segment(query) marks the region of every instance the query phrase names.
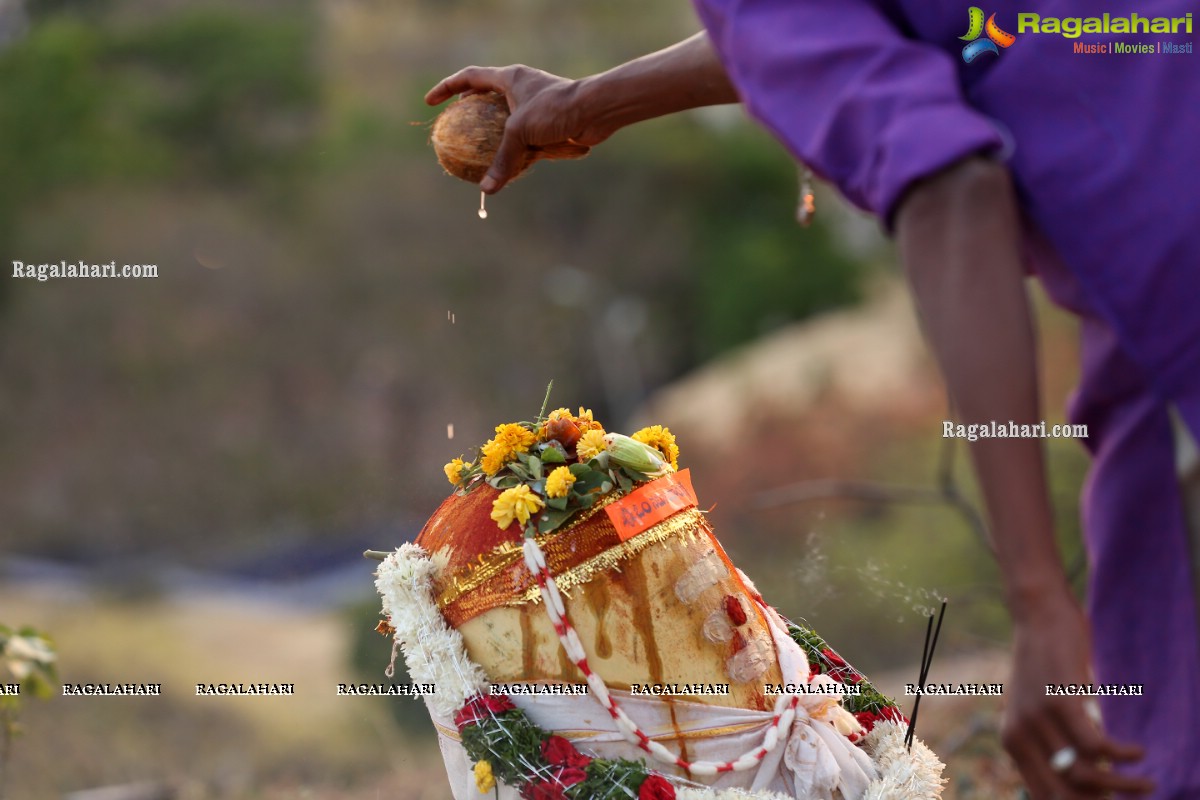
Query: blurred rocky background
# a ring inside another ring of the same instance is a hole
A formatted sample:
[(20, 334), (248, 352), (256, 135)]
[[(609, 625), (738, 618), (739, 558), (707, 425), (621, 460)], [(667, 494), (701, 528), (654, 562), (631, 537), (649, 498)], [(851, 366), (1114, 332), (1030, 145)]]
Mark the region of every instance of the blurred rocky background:
[[(874, 224), (819, 186), (817, 224), (796, 226), (797, 171), (783, 150), (733, 108), (704, 110), (624, 130), (582, 162), (544, 164), (490, 202), (487, 221), (476, 218), (477, 190), (442, 174), (427, 145), (425, 89), (462, 65), (522, 62), (578, 77), (671, 43), (698, 28), (688, 3), (563, 4), (540, 0), (178, 2), (174, 0), (0, 0), (0, 516), (0, 622), (34, 624), (56, 636), (63, 680), (163, 681), (164, 699), (55, 699), (28, 709), (7, 782), (12, 798), (49, 798), (112, 786), (182, 798), (447, 798), (432, 733), (415, 702), (333, 697), (336, 682), (381, 678), (391, 648), (375, 633), (370, 566), (359, 553), (409, 540), (447, 492), (440, 465), (486, 440), (495, 423), (532, 417), (551, 378), (554, 405), (586, 406), (615, 431), (657, 422), (675, 430), (700, 496), (731, 556), (785, 614), (809, 621), (847, 657), (894, 692), (916, 677), (927, 612), (949, 598), (934, 680), (1002, 680), (1008, 636), (994, 569), (977, 525), (965, 449), (940, 439), (947, 406), (886, 242)], [(995, 738), (997, 702), (927, 700), (919, 730), (950, 762), (951, 797), (1003, 797), (1014, 785)], [(1074, 377), (1074, 327), (1040, 301), (1047, 417), (1056, 422)], [(11, 261), (156, 263), (157, 280), (27, 282), (9, 278)], [(1066, 559), (1078, 563), (1076, 501), (1085, 461), (1076, 443), (1048, 442)], [(188, 684), (225, 679), (297, 682), (299, 697), (234, 703), (192, 698)]]

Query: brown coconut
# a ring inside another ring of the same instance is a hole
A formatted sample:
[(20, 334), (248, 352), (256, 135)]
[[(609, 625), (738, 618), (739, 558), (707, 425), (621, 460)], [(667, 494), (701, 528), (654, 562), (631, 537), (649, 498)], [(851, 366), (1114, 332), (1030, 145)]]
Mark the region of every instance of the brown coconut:
[[(505, 97), (497, 93), (484, 93), (465, 96), (448, 106), (434, 121), (430, 139), (440, 164), (450, 174), (463, 180), (478, 184), (486, 174), (499, 148), (510, 112)], [(581, 158), (589, 152), (589, 147), (568, 142), (529, 149), (514, 178), (523, 173), (538, 160)]]

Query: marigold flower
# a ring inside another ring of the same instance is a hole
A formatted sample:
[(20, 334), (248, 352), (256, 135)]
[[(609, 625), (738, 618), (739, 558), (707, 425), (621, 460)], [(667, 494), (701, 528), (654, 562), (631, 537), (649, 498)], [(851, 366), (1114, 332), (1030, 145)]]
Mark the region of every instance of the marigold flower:
[(569, 468), (565, 466), (559, 466), (552, 471), (547, 477), (545, 486), (546, 496), (553, 498), (562, 498), (568, 495), (570, 488), (576, 481), (576, 476), (571, 473)]
[(462, 472), (470, 465), (461, 458), (455, 458), (445, 465), (444, 470), (448, 480), (452, 484), (458, 486), (462, 481)]
[(673, 469), (678, 470), (678, 463), (679, 449), (676, 443), (676, 439), (669, 429), (660, 425), (654, 425), (642, 429), (631, 435), (633, 439), (656, 448), (670, 464)]
[(507, 423), (496, 426), (493, 441), (503, 442), (507, 446), (515, 453), (526, 453), (536, 442), (536, 435), (523, 425), (516, 423)]
[(493, 503), (493, 507), (490, 516), (497, 524), (501, 530), (506, 530), (515, 519), (522, 525), (526, 524), (532, 515), (544, 507), (544, 502), (524, 483), (501, 493)]
[(603, 426), (598, 422), (594, 420), (592, 410), (579, 407), (579, 412), (575, 419), (576, 423), (582, 431), (586, 432), (590, 430), (602, 430)]
[(485, 444), (482, 450), (481, 467), (488, 476), (493, 476), (499, 472), (512, 459), (507, 456), (507, 452), (502, 447), (494, 446), (492, 442)]
[(481, 466), (486, 474), (492, 476), (496, 474), (508, 463), (514, 460), (518, 454), (527, 453), (537, 441), (537, 435), (518, 423), (506, 423), (495, 427), (496, 435), (481, 447)]
[(486, 794), (494, 787), (496, 783), (492, 767), (489, 761), (482, 759), (475, 763), (473, 772), (476, 786), (480, 794)]
[(605, 450), (605, 432), (601, 428), (597, 428), (588, 431), (583, 434), (576, 446), (576, 451), (580, 461), (585, 462), (597, 456)]

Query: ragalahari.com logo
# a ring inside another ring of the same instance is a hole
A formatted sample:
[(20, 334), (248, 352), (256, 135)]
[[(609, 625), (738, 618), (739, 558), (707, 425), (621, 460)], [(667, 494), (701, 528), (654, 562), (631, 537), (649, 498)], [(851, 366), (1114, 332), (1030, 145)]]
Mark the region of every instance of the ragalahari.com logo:
[[(970, 63), (982, 54), (988, 52), (999, 55), (999, 48), (1009, 48), (1016, 40), (1015, 36), (1001, 29), (995, 22), (995, 13), (988, 17), (985, 24), (983, 9), (973, 6), (969, 10), (969, 28), (967, 34), (958, 38), (969, 43), (963, 48), (962, 55), (964, 62)], [(987, 39), (979, 38), (986, 32)]]

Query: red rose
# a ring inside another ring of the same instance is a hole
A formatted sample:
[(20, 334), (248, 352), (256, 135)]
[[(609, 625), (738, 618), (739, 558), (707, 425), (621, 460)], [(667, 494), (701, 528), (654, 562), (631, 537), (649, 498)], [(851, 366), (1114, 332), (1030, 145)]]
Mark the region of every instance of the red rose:
[(823, 648), (820, 652), (834, 667), (845, 668), (849, 666), (841, 656), (829, 648)]
[(674, 800), (676, 794), (673, 785), (659, 775), (650, 775), (641, 783), (638, 793), (638, 800)]
[(476, 695), (469, 699), (456, 715), (454, 721), (460, 732), (464, 728), (483, 720), (515, 708), (514, 704), (504, 695), (492, 695)]
[(579, 767), (570, 766), (559, 769), (554, 778), (562, 787), (567, 788), (586, 780), (587, 775), (584, 769)]
[(591, 758), (582, 754), (564, 737), (552, 735), (541, 743), (541, 752), (544, 759), (551, 765), (583, 769), (591, 762)]
[(521, 790), (521, 796), (527, 800), (565, 800), (565, 790), (570, 787), (585, 780), (587, 776), (583, 769), (574, 767), (563, 767), (553, 773), (549, 779), (534, 781), (525, 784)]
[(554, 780), (542, 780), (526, 783), (521, 790), (521, 797), (527, 800), (565, 800), (563, 786)]
[(872, 731), (875, 723), (882, 718), (878, 715), (870, 711), (855, 712), (854, 717), (867, 733)]
[(862, 682), (863, 678), (861, 674), (848, 667), (838, 667), (830, 670), (827, 674), (832, 678), (844, 684), (857, 684)]
[(881, 711), (879, 717), (890, 720), (900, 724), (907, 725), (909, 721), (903, 714), (898, 707), (892, 706), (885, 706)]
[(810, 673), (809, 677), (810, 681), (814, 677), (820, 674), (820, 666), (814, 663), (810, 665)]

